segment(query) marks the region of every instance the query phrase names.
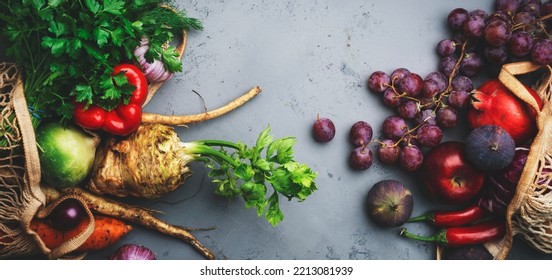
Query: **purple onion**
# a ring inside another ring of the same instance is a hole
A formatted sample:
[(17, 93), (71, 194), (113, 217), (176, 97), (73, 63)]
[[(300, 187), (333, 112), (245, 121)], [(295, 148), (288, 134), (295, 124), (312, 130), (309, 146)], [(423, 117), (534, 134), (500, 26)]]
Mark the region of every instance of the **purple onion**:
[(173, 73), (167, 71), (164, 65), (160, 60), (154, 59), (152, 63), (147, 62), (144, 56), (147, 51), (148, 51), (149, 47), (149, 43), (147, 39), (141, 39), (140, 46), (135, 49), (134, 54), (138, 60), (145, 76), (148, 82), (163, 82), (173, 77)]
[(517, 147), (512, 162), (505, 168), (490, 174), (490, 187), (487, 194), (478, 199), (478, 205), (490, 212), (495, 214), (504, 215), (509, 204), (515, 194), (516, 188), (519, 181), (529, 153), (529, 149), (526, 147)]
[(110, 259), (113, 260), (156, 260), (156, 257), (153, 251), (143, 246), (134, 244), (125, 244), (117, 249), (117, 251), (111, 255)]

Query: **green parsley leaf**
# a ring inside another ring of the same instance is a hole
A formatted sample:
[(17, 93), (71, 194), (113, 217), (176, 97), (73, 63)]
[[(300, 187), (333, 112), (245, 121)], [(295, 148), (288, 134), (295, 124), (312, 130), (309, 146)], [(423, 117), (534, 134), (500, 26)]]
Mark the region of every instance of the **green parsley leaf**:
[(84, 1), (87, 8), (94, 14), (98, 14), (101, 8), (101, 6), (97, 1), (93, 0), (86, 0)]
[(76, 100), (78, 102), (85, 102), (88, 104), (92, 104), (93, 96), (93, 92), (91, 86), (86, 84), (79, 84), (75, 86)]
[(94, 29), (93, 34), (97, 44), (100, 48), (105, 46), (108, 42), (109, 36), (110, 38), (110, 33), (102, 27), (98, 27)]
[(55, 8), (56, 7), (60, 6), (63, 2), (63, 0), (48, 0), (48, 6)]
[(124, 10), (125, 3), (124, 1), (116, 0), (104, 0), (103, 3), (103, 11), (114, 15), (122, 15), (122, 14)]

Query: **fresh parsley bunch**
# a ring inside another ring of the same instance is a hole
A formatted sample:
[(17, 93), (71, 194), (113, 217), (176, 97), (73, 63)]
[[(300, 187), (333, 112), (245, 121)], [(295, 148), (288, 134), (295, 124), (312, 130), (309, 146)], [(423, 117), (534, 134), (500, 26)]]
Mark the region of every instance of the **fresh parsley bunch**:
[(67, 119), (72, 117), (74, 100), (98, 105), (107, 110), (113, 109), (122, 101), (127, 103), (133, 88), (111, 77), (113, 67), (123, 62), (136, 62), (134, 51), (143, 37), (148, 39), (150, 47), (145, 56), (147, 60), (160, 59), (171, 72), (181, 71), (182, 67), (175, 48), (166, 45), (185, 30), (202, 29), (201, 21), (187, 17), (185, 11), (177, 8), (168, 1), (155, 0), (0, 0), (0, 33), (7, 41), (5, 53), (8, 58), (23, 68), (24, 74), (25, 94), (29, 105), (43, 116), (59, 117)]

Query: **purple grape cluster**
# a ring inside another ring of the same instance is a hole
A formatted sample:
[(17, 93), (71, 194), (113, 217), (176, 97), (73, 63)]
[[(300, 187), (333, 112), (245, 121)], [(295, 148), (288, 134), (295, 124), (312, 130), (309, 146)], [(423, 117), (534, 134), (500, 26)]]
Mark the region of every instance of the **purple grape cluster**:
[(405, 68), (397, 68), (390, 73), (375, 71), (369, 77), (367, 83), (368, 88), (372, 93), (380, 94), (384, 105), (393, 109), (394, 114), (384, 120), (376, 155), (382, 163), (392, 165), (397, 164), (407, 171), (414, 171), (421, 167), (423, 160), (423, 149), (435, 147), (441, 142), (444, 129), (455, 127), (458, 121), (459, 112), (468, 106), (470, 94), (474, 89), (472, 78), (484, 71), (511, 61), (529, 60), (544, 65), (552, 63), (552, 46), (550, 28), (552, 24), (552, 0), (543, 3), (539, 0), (495, 0), (495, 10), (490, 14), (480, 9), (469, 11), (462, 8), (453, 9), (446, 18), (452, 32), (451, 37), (438, 42), (436, 48), (439, 59), (437, 70), (428, 74), (424, 77)]
[(378, 141), (377, 156), (382, 163), (390, 165), (398, 164), (407, 171), (414, 171), (420, 168), (423, 161), (423, 148), (432, 148), (441, 142), (443, 134), (442, 129), (456, 126), (458, 111), (466, 106), (470, 91), (474, 88), (470, 77), (458, 74), (463, 60), (461, 57), (452, 64), (448, 75), (442, 71), (437, 71), (430, 73), (423, 78), (418, 74), (404, 68), (398, 68), (389, 74), (382, 71), (374, 71), (368, 79), (367, 84), (370, 91), (381, 94), (383, 104), (394, 110), (394, 114), (386, 118), (382, 125), (382, 139)]
[(489, 14), (483, 11), (479, 10), (469, 12), (462, 8), (456, 8), (450, 12), (447, 19), (449, 26), (454, 33), (453, 39), (445, 39), (438, 45), (438, 53), (445, 57), (463, 42), (468, 41), (469, 50), (479, 54), (487, 62), (495, 66), (500, 66), (506, 63), (517, 61), (530, 61), (542, 65), (552, 64), (552, 41), (550, 36), (552, 29), (552, 2), (548, 1), (544, 3), (539, 0), (496, 0), (494, 11)]

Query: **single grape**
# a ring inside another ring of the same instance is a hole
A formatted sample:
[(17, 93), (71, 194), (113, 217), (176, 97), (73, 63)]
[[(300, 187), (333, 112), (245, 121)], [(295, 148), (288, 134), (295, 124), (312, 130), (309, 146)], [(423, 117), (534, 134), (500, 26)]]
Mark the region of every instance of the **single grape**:
[(408, 171), (412, 172), (418, 170), (421, 166), (423, 162), (423, 156), (422, 152), (418, 146), (414, 145), (407, 145), (401, 149), (399, 156), (399, 162), (402, 168)]
[(460, 72), (466, 76), (471, 77), (475, 76), (480, 71), (483, 66), (483, 62), (481, 58), (476, 52), (465, 53), (464, 57), (461, 62), (459, 68), (460, 68)]
[(370, 76), (367, 82), (368, 89), (375, 93), (383, 93), (389, 86), (391, 81), (389, 75), (382, 71), (374, 71)]
[(535, 16), (540, 16), (541, 4), (540, 0), (534, 1), (529, 0), (525, 0), (522, 4), (519, 10), (519, 12), (527, 12)]
[(497, 65), (501, 65), (507, 62), (508, 58), (509, 58), (509, 54), (508, 50), (506, 46), (494, 47), (490, 46), (486, 46), (484, 50), (484, 56), (486, 60), (493, 64)]
[(393, 85), (397, 85), (403, 77), (410, 73), (410, 71), (408, 69), (404, 68), (397, 68), (391, 73), (390, 77), (393, 84)]
[(463, 25), (463, 32), (467, 37), (472, 38), (478, 38), (482, 36), (485, 28), (485, 17), (483, 17), (479, 15), (473, 14), (475, 15), (470, 15)]
[(535, 16), (528, 12), (518, 12), (520, 13), (516, 13), (514, 17), (512, 19), (513, 24), (516, 25), (523, 25), (526, 27), (530, 27), (535, 19)]
[(509, 24), (502, 20), (494, 20), (486, 25), (484, 32), (484, 36), (485, 40), (489, 45), (497, 47), (506, 44), (510, 38), (512, 33), (511, 28)]
[(437, 111), (436, 116), (437, 121), (438, 125), (439, 125), (444, 128), (451, 128), (456, 126), (457, 124), (458, 119), (457, 112), (455, 109), (450, 106), (446, 106), (446, 107), (441, 108)]
[(533, 46), (533, 39), (529, 32), (522, 31), (517, 31), (513, 33), (507, 45), (509, 52), (513, 55), (518, 57), (522, 57), (530, 53)]
[(439, 56), (443, 57), (450, 56), (454, 54), (456, 50), (457, 44), (456, 42), (450, 39), (443, 39), (438, 43), (437, 48), (437, 52)]
[(546, 16), (552, 14), (552, 1), (546, 1), (548, 2), (543, 3), (541, 7), (541, 17)]
[(473, 90), (473, 84), (471, 79), (465, 76), (460, 75), (455, 77), (454, 77), (451, 82), (451, 86), (453, 90), (458, 90), (470, 92)]
[(393, 140), (397, 140), (401, 138), (408, 131), (408, 127), (405, 121), (402, 117), (398, 116), (388, 116), (384, 121), (382, 126), (382, 130), (385, 137)]
[(316, 141), (321, 142), (327, 142), (331, 141), (334, 137), (336, 131), (334, 123), (328, 118), (322, 118), (318, 117), (313, 126), (312, 132), (314, 137)]
[(383, 104), (387, 106), (393, 108), (397, 107), (401, 103), (401, 99), (395, 92), (393, 88), (389, 88), (385, 90), (383, 96)]
[(454, 108), (458, 109), (465, 108), (467, 104), (469, 98), (469, 94), (467, 91), (457, 90), (453, 90), (449, 95), (448, 100), (448, 104)]
[(420, 107), (418, 102), (411, 100), (406, 100), (402, 102), (401, 103), (397, 108), (398, 115), (405, 119), (413, 119), (420, 111)]
[(481, 9), (476, 9), (469, 12), (469, 16), (475, 16), (480, 17), (484, 19), (485, 19), (489, 16), (487, 12)]
[(494, 12), (486, 18), (486, 22), (487, 24), (495, 20), (501, 20), (507, 23), (509, 23), (511, 22), (511, 18), (508, 13), (507, 13), (503, 11), (496, 11)]
[(444, 91), (446, 88), (448, 84), (448, 80), (446, 76), (442, 73), (438, 71), (435, 71), (428, 74), (425, 79), (426, 81), (430, 80), (436, 83), (440, 92)]
[(372, 165), (373, 161), (373, 154), (371, 150), (366, 146), (360, 146), (362, 147), (358, 147), (354, 148), (350, 154), (349, 161), (351, 167), (356, 170), (365, 170), (367, 169)]
[(542, 65), (547, 65), (552, 64), (552, 41), (548, 39), (541, 39), (536, 42), (533, 47), (531, 51), (531, 60), (536, 63)]
[(496, 0), (495, 5), (495, 9), (501, 11), (503, 11), (511, 15), (513, 15), (516, 13), (520, 6), (520, 1), (518, 0)]
[(441, 91), (438, 84), (434, 80), (430, 80), (426, 79), (425, 81), (424, 79), (424, 83), (421, 95), (423, 97), (431, 98), (435, 96)]
[(416, 135), (418, 142), (421, 146), (428, 147), (434, 147), (441, 143), (442, 137), (442, 130), (436, 125), (435, 125), (426, 124), (419, 127), (416, 132)]
[(426, 109), (424, 110), (423, 110), (417, 114), (414, 120), (414, 124), (416, 125), (427, 124), (435, 125), (437, 124), (435, 111), (431, 109)]
[(449, 26), (452, 30), (457, 31), (461, 30), (464, 23), (467, 19), (469, 14), (467, 10), (462, 8), (456, 8), (451, 11), (448, 15), (447, 20)]
[(379, 160), (383, 163), (388, 165), (392, 165), (398, 162), (399, 156), (401, 149), (393, 140), (389, 139), (383, 139), (378, 147), (377, 154)]
[(416, 96), (422, 91), (423, 87), (423, 80), (420, 75), (419, 75), (415, 73), (410, 73), (408, 74), (407, 74), (400, 80), (398, 84), (398, 88), (400, 93), (405, 93), (409, 96), (414, 97), (412, 96)]
[(443, 74), (448, 77), (453, 73), (457, 60), (453, 57), (445, 57), (443, 58), (442, 58), (439, 64), (439, 71)]
[(372, 140), (373, 132), (371, 125), (364, 121), (358, 121), (352, 125), (349, 135), (349, 139), (352, 144), (356, 146), (364, 146), (366, 145)]

